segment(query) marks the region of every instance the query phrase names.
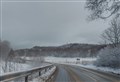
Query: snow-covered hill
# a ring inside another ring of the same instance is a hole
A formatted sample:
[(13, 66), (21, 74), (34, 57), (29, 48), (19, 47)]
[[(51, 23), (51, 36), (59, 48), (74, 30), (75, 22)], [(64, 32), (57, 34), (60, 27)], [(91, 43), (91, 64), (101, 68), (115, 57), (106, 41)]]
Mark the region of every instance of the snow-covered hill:
[(49, 56), (64, 57), (95, 57), (97, 52), (99, 51), (103, 48), (107, 46), (106, 45), (102, 45), (90, 44), (79, 44), (75, 43), (73, 44), (68, 44), (60, 46), (52, 46), (44, 47), (36, 46), (32, 48), (28, 49), (20, 49), (15, 51), (15, 53), (19, 55), (19, 56), (23, 56), (25, 54), (28, 56)]

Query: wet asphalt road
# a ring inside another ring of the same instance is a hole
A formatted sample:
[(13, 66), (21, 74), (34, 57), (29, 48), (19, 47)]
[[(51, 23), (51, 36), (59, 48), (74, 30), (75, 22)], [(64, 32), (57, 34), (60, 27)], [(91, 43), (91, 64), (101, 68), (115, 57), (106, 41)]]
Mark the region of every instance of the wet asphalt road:
[(98, 70), (94, 70), (88, 69), (81, 67), (77, 66), (63, 65), (56, 65), (57, 67), (57, 71), (55, 76), (56, 76), (54, 80), (54, 82), (120, 82), (120, 75), (116, 75), (111, 73), (103, 72)]

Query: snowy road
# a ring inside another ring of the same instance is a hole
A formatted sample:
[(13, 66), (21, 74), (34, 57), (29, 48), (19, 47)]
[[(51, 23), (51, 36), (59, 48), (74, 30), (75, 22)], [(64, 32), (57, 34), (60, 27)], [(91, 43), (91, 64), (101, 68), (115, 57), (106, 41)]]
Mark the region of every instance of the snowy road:
[(120, 76), (109, 73), (107, 73), (95, 70), (88, 69), (77, 66), (63, 65), (57, 65), (58, 71), (57, 69), (55, 80), (54, 82), (120, 82)]
[(66, 82), (70, 82), (70, 78), (69, 75), (64, 67), (65, 66), (58, 66), (58, 71), (57, 76), (55, 80), (55, 82), (62, 82), (62, 81)]

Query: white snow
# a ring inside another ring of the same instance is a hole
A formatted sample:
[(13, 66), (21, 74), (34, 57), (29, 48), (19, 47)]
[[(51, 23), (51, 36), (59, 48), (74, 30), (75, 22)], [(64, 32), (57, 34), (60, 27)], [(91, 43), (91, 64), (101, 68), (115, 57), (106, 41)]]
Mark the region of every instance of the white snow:
[[(31, 63), (33, 64), (29, 63), (24, 64), (20, 63), (22, 64), (17, 64), (17, 69), (13, 71), (4, 73), (2, 69), (2, 67), (4, 64), (3, 60), (1, 63), (0, 61), (0, 69), (1, 67), (0, 72), (0, 76), (3, 75), (7, 75), (13, 73), (23, 72), (27, 70), (27, 71), (39, 68), (42, 67), (40, 68), (45, 67), (50, 65), (52, 64), (47, 63), (33, 62)], [(55, 71), (56, 67), (55, 66), (53, 67), (49, 70), (47, 72), (43, 73), (42, 74), (39, 78), (36, 78), (29, 82), (43, 82), (48, 79), (51, 74)], [(23, 82), (21, 81), (22, 79), (18, 82)], [(13, 64), (15, 64), (14, 62)], [(10, 82), (12, 82), (11, 80)], [(39, 64), (38, 65), (38, 63), (39, 63)], [(14, 82), (14, 81), (13, 80), (13, 82)]]
[(45, 73), (40, 76), (41, 77), (36, 78), (29, 82), (44, 82), (53, 74), (56, 69), (56, 66), (53, 67)]
[[(46, 57), (44, 58), (46, 62), (57, 63), (67, 63), (74, 64), (78, 63), (81, 64), (85, 64), (94, 63), (92, 62), (96, 60), (96, 58), (89, 58), (91, 57), (87, 58), (82, 58), (76, 57), (72, 58), (64, 57)], [(76, 60), (79, 59), (81, 60)]]
[[(23, 63), (15, 63), (11, 62), (11, 65), (14, 65), (14, 69), (13, 67), (14, 73), (16, 70), (16, 72), (24, 70), (26, 70), (31, 67), (29, 64)], [(0, 75), (1, 75), (5, 74), (2, 68), (5, 64), (5, 62), (1, 61), (0, 66)], [(12, 72), (13, 72), (13, 71), (12, 70)]]
[(45, 67), (51, 65), (49, 64), (47, 65), (46, 65), (38, 67), (30, 68), (28, 70), (28, 68), (21, 70), (19, 70), (11, 72), (4, 73), (1, 75), (7, 75), (12, 73), (16, 73), (23, 72), (27, 70), (28, 71), (36, 69)]
[(1, 62), (0, 63), (0, 75), (4, 75), (5, 74), (18, 72), (23, 71), (30, 70), (38, 67), (42, 67), (50, 65), (49, 63), (45, 63), (37, 62), (31, 62), (23, 63), (19, 63), (11, 62), (11, 65), (13, 65), (13, 70), (10, 72), (8, 72), (4, 73), (3, 69), (1, 68), (5, 65), (3, 61)]

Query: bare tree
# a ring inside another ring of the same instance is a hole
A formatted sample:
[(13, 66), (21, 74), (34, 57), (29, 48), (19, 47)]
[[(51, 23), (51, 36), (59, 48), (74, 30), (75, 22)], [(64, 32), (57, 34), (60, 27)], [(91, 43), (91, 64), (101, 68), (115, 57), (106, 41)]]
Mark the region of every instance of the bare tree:
[(6, 60), (6, 59), (8, 56), (8, 54), (11, 48), (10, 47), (10, 43), (7, 41), (0, 41), (0, 59), (2, 60)]
[(11, 69), (13, 69), (9, 67), (11, 67), (11, 64), (9, 62), (10, 60), (14, 60), (13, 59), (11, 56), (13, 55), (9, 55), (13, 53), (13, 50), (11, 50), (10, 43), (7, 41), (0, 41), (0, 60), (4, 62), (3, 64), (2, 62), (2, 67), (1, 67), (4, 72), (6, 72), (10, 70)]
[(120, 14), (120, 0), (87, 0), (86, 3), (86, 8), (91, 11), (91, 15), (89, 16), (92, 20), (100, 18), (105, 19), (106, 19), (114, 15), (115, 15), (115, 16)]
[(114, 48), (115, 47), (120, 43), (120, 23), (118, 19), (119, 18), (115, 18), (111, 21), (110, 25), (111, 23), (111, 27), (105, 30), (102, 35), (103, 40), (107, 41), (112, 44), (113, 44)]

